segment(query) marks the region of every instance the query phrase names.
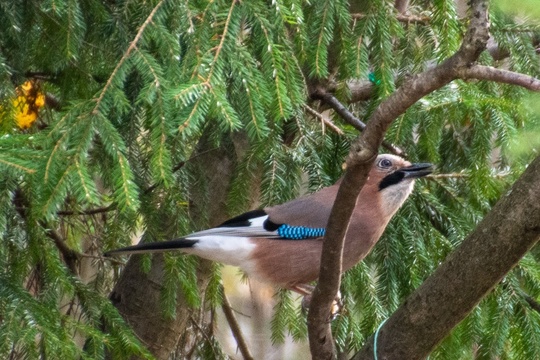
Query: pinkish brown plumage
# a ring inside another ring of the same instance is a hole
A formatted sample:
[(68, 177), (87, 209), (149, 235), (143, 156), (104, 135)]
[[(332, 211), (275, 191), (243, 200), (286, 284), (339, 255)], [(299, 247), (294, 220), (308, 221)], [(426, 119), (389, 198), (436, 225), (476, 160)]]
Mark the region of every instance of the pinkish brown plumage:
[[(240, 267), (249, 275), (264, 281), (305, 294), (300, 288), (305, 284), (317, 279), (319, 271), (322, 245), (321, 231), (324, 232), (340, 182), (315, 193), (275, 206), (249, 212), (234, 218), (215, 228), (198, 232), (176, 240), (132, 246), (106, 253), (111, 255), (179, 250), (185, 253), (197, 255), (204, 258)], [(391, 218), (411, 193), (415, 179), (430, 173), (431, 164), (412, 164), (397, 156), (385, 154), (378, 156), (370, 172), (369, 177), (358, 198), (345, 239), (343, 262), (344, 272), (360, 261), (368, 254), (379, 239)]]

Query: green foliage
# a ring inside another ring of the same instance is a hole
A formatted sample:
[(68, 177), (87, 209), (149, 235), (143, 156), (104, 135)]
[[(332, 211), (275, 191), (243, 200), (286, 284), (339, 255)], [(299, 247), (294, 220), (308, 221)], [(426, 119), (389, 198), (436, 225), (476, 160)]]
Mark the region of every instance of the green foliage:
[[(357, 132), (334, 115), (328, 116), (344, 132), (338, 134), (305, 109), (305, 105), (325, 110), (309, 100), (310, 85), (316, 80), (337, 82), (337, 96), (345, 102), (350, 96), (348, 81), (374, 79), (375, 91), (371, 99), (350, 106), (363, 120), (408, 77), (448, 58), (459, 48), (465, 28), (452, 0), (411, 1), (410, 12), (427, 18), (420, 21), (398, 21), (392, 1), (382, 0), (351, 4), (345, 1), (133, 1), (33, 1), (0, 2), (0, 186), (0, 357), (103, 359), (108, 352), (113, 358), (150, 357), (106, 297), (123, 266), (103, 260), (101, 252), (131, 243), (141, 232), (144, 241), (167, 239), (188, 233), (212, 218), (191, 203), (195, 187), (205, 191), (208, 204), (212, 202), (212, 190), (189, 163), (205, 152), (199, 149), (204, 139), (210, 148), (234, 147), (236, 158), (226, 206), (230, 216), (247, 210), (254, 202), (262, 206), (280, 203), (335, 182), (342, 175), (342, 163)], [(338, 348), (344, 353), (360, 349), (364, 341), (470, 232), (538, 151), (540, 120), (537, 97), (525, 98), (525, 91), (509, 85), (471, 81), (455, 81), (422, 99), (392, 124), (386, 138), (406, 150), (409, 159), (436, 162), (439, 171), (453, 176), (420, 181), (411, 197), (386, 230), (385, 236), (366, 260), (345, 275), (342, 290), (346, 311), (332, 324)], [(536, 248), (438, 348), (431, 358), (540, 358), (540, 316), (529, 304), (540, 299), (539, 255)], [(502, 61), (483, 54), (479, 62), (539, 77), (540, 68), (534, 42), (540, 32), (538, 25), (517, 21), (494, 8), (491, 29), (493, 38), (507, 56)], [(166, 255), (164, 289), (161, 295), (164, 316), (174, 318), (178, 293), (182, 291), (190, 307), (216, 306), (220, 303), (219, 266), (214, 266), (206, 296), (199, 294), (196, 275), (196, 258)], [(17, 87), (30, 78), (37, 79), (60, 106), (48, 105), (32, 128), (23, 131), (15, 126), (13, 102)], [(304, 316), (288, 292), (280, 290), (272, 324), (272, 341), (283, 342), (288, 332), (296, 340), (306, 339)], [(205, 359), (225, 356), (212, 334), (194, 345), (194, 353)], [(69, 259), (69, 250), (77, 253), (95, 271), (91, 274), (77, 273), (80, 264)], [(142, 260), (144, 270), (150, 270), (150, 256)]]

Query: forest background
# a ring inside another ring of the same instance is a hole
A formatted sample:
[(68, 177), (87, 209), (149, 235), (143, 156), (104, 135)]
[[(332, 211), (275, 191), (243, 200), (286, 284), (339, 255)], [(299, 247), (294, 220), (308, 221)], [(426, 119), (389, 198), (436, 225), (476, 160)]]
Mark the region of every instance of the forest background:
[[(220, 223), (231, 216), (256, 207), (277, 204), (328, 185), (341, 178), (347, 158), (349, 173), (355, 173), (354, 149), (377, 151), (384, 135), (383, 152), (399, 153), (410, 160), (436, 163), (438, 173), (417, 183), (416, 190), (388, 227), (382, 240), (364, 261), (344, 275), (340, 287), (346, 309), (332, 324), (310, 323), (309, 337), (317, 336), (315, 325), (331, 326), (330, 344), (337, 357), (373, 357), (373, 334), (380, 328), (380, 355), (392, 351), (386, 339), (405, 331), (398, 317), (402, 306), (455, 249), (474, 254), (466, 241), (492, 214), (498, 199), (515, 199), (505, 216), (528, 236), (505, 236), (515, 244), (528, 241), (504, 271), (507, 276), (492, 283), (479, 279), (486, 287), (463, 316), (456, 316), (445, 331), (431, 327), (436, 337), (410, 327), (411, 337), (432, 339), (420, 349), (401, 348), (419, 358), (431, 352), (431, 359), (540, 359), (540, 250), (534, 246), (540, 231), (539, 189), (540, 103), (537, 93), (540, 89), (540, 15), (534, 0), (519, 3), (457, 0), (417, 1), (174, 1), (2, 1), (0, 5), (0, 357), (9, 359), (194, 358), (250, 357), (282, 358), (307, 351), (308, 326), (295, 295), (250, 282), (243, 288), (235, 270), (227, 268), (221, 282), (221, 266), (191, 257), (171, 255), (135, 257), (128, 262), (103, 258), (103, 252), (138, 241), (165, 240)], [(497, 237), (488, 232), (475, 243), (488, 251), (495, 249)], [(494, 250), (485, 257), (472, 257), (481, 265), (512, 255)], [(461, 288), (465, 297), (481, 287)], [(528, 196), (515, 200), (522, 188)], [(425, 321), (437, 324), (427, 311)]]

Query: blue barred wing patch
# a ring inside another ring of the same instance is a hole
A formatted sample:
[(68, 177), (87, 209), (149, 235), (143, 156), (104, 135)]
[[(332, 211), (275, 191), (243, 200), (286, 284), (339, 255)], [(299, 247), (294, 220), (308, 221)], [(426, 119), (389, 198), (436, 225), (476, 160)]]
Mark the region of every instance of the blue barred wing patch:
[(285, 224), (279, 226), (277, 232), (279, 236), (286, 239), (297, 240), (320, 237), (324, 236), (325, 232), (325, 228), (312, 228), (301, 226), (293, 226)]

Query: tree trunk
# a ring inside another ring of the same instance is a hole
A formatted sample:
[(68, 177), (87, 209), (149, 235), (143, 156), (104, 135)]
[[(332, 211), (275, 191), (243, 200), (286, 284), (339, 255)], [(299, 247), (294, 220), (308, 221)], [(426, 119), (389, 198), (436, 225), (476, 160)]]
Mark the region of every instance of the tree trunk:
[[(141, 270), (141, 255), (134, 255), (129, 260), (110, 296), (113, 303), (141, 341), (157, 359), (167, 359), (174, 350), (181, 335), (186, 331), (190, 318), (193, 314), (193, 310), (188, 307), (182, 294), (178, 293), (176, 308), (176, 319), (170, 319), (163, 316), (160, 295), (163, 285), (164, 258), (160, 255), (154, 255), (152, 259), (152, 268), (147, 274)], [(211, 226), (219, 224), (227, 218), (225, 207), (227, 192), (236, 161), (236, 148), (229, 139), (222, 139), (219, 148), (215, 148), (212, 138), (212, 129), (207, 129), (189, 166), (195, 166), (197, 175), (201, 182), (193, 186), (190, 190), (190, 198), (193, 205), (190, 210), (194, 221), (198, 224), (206, 223)], [(201, 260), (198, 276), (198, 284), (200, 290), (203, 294), (208, 284), (209, 261)], [(163, 223), (175, 223), (164, 218)], [(171, 235), (177, 236), (182, 234)]]
[[(470, 313), (473, 309), (502, 279), (535, 244), (540, 238), (540, 157), (537, 157), (507, 193), (499, 201), (477, 227), (445, 261), (397, 310), (380, 329), (377, 342), (377, 359), (423, 359), (447, 336), (454, 327)], [(353, 359), (358, 360), (374, 359), (374, 336), (367, 340), (365, 347)]]

